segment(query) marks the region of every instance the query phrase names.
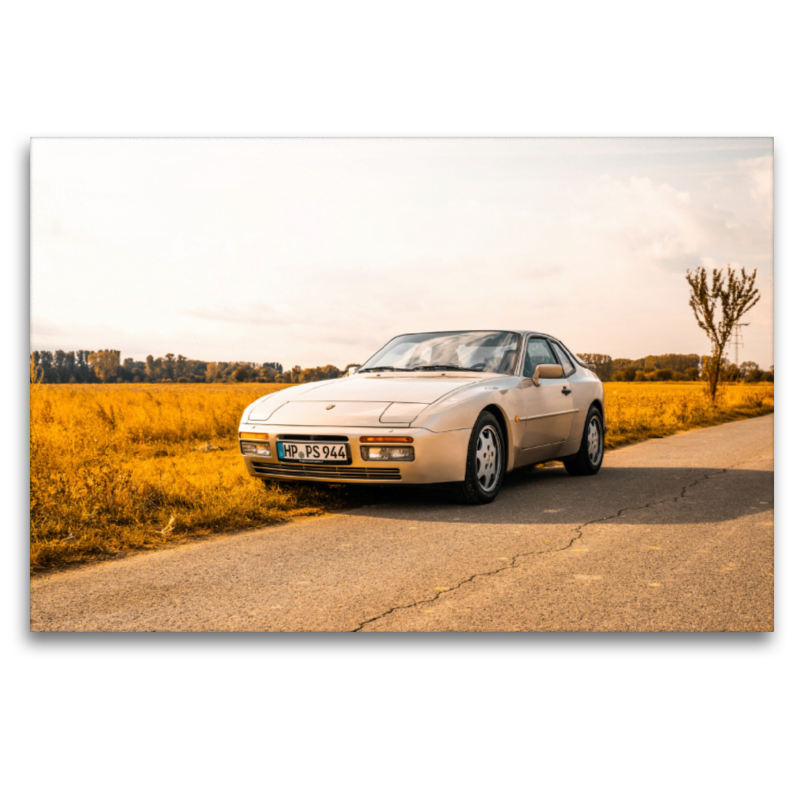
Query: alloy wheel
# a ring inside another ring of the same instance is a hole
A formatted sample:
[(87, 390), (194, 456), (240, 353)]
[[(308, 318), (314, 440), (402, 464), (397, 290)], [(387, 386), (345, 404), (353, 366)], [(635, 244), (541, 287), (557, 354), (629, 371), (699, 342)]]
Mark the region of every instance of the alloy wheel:
[(602, 457), (603, 445), (602, 433), (601, 433), (599, 420), (595, 417), (590, 421), (589, 428), (587, 432), (587, 453), (589, 460), (593, 466), (597, 465)]
[(499, 480), (501, 473), (499, 436), (495, 428), (491, 425), (485, 425), (481, 430), (478, 436), (475, 452), (475, 471), (478, 483), (484, 492), (491, 492)]

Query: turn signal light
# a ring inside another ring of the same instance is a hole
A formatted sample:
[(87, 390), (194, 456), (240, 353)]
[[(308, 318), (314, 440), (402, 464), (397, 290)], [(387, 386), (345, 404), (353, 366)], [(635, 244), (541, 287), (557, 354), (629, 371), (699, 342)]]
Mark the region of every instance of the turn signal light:
[(260, 440), (269, 440), (269, 433), (259, 433), (243, 432), (239, 432), (239, 439)]
[(413, 443), (413, 437), (392, 437), (370, 436), (364, 436), (360, 437), (360, 443)]

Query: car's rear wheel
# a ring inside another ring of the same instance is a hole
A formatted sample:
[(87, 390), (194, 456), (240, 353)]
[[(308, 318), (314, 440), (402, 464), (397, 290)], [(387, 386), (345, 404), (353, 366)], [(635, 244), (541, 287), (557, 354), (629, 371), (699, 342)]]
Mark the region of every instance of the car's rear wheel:
[(495, 416), (489, 411), (480, 414), (473, 430), (468, 448), (465, 481), (457, 487), (457, 498), (464, 503), (477, 505), (492, 502), (499, 492), (505, 472), (505, 444), (500, 427)]
[(604, 438), (602, 418), (598, 409), (592, 406), (587, 415), (581, 446), (579, 452), (563, 460), (564, 466), (571, 475), (592, 475), (597, 473), (601, 467), (604, 454)]

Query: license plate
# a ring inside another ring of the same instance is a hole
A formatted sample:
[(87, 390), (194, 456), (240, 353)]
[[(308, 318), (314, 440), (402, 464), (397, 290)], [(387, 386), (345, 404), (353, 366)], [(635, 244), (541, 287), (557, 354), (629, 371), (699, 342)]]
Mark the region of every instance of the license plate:
[(339, 462), (345, 462), (349, 460), (346, 446), (342, 443), (279, 441), (276, 446), (279, 460), (294, 461)]

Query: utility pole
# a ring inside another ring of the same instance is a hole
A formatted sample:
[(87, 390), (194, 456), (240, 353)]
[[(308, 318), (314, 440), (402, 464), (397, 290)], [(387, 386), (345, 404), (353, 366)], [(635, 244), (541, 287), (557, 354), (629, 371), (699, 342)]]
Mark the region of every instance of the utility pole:
[(739, 363), (739, 347), (744, 347), (742, 334), (740, 329), (749, 325), (749, 323), (739, 323), (732, 326), (734, 327), (732, 343), (734, 347), (734, 362), (738, 367)]

